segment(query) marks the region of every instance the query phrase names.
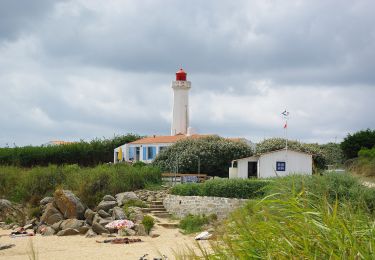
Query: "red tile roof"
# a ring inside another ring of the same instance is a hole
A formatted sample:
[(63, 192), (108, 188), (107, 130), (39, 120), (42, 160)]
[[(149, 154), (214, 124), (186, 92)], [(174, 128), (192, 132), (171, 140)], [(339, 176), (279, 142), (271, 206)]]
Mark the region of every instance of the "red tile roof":
[(188, 136), (186, 135), (178, 134), (180, 135), (170, 136), (152, 136), (143, 138), (130, 143), (128, 144), (144, 144), (163, 143), (174, 143), (180, 140), (187, 138), (193, 138), (193, 139), (205, 137), (210, 136), (212, 135), (200, 135), (196, 134)]

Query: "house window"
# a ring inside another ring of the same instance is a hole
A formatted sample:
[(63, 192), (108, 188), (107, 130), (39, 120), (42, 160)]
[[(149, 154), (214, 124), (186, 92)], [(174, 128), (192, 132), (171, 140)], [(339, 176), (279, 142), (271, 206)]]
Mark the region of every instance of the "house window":
[(277, 161), (276, 164), (276, 171), (285, 171), (286, 165), (286, 163), (285, 162)]
[(148, 160), (151, 160), (155, 158), (156, 154), (156, 147), (154, 146), (149, 146), (148, 148), (147, 146), (148, 158), (147, 156)]
[(134, 160), (135, 152), (135, 147), (130, 147), (129, 150), (129, 160), (133, 161)]
[(166, 149), (168, 147), (164, 146), (160, 146), (159, 148), (159, 152), (160, 152)]

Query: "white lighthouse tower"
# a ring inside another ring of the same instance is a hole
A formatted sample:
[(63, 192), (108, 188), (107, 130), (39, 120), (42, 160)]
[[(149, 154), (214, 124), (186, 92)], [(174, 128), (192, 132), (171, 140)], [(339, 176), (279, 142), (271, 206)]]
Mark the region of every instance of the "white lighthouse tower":
[(183, 134), (186, 135), (188, 131), (189, 123), (189, 91), (191, 87), (191, 82), (186, 80), (186, 73), (182, 68), (176, 72), (176, 80), (172, 82), (172, 86), (174, 93), (173, 92), (174, 97), (173, 102), (173, 119), (171, 129), (171, 135)]

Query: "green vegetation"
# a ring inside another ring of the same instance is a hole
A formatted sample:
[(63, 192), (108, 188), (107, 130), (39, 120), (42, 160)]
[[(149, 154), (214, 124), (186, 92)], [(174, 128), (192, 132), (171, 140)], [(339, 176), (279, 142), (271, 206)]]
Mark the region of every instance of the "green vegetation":
[(135, 207), (146, 208), (149, 206), (146, 203), (140, 200), (130, 200), (126, 202), (125, 203), (123, 207), (125, 212), (129, 207)]
[(353, 134), (348, 134), (345, 138), (341, 144), (341, 147), (346, 160), (354, 158), (358, 156), (358, 152), (363, 148), (367, 148), (370, 149), (375, 146), (375, 130), (374, 130), (366, 129), (368, 130), (363, 130), (355, 133)]
[(239, 198), (259, 198), (265, 195), (265, 187), (271, 182), (266, 180), (250, 179), (212, 179), (214, 180), (209, 180), (203, 183), (196, 183), (180, 184), (175, 186), (171, 189), (171, 193), (175, 195), (190, 196), (214, 196), (218, 197)]
[(326, 165), (333, 165), (334, 167), (338, 167), (342, 165), (344, 162), (344, 157), (340, 144), (334, 143), (326, 143), (328, 144), (324, 144), (320, 145), (323, 155), (324, 156)]
[(141, 189), (150, 184), (161, 184), (161, 173), (159, 169), (151, 166), (135, 167), (124, 164), (116, 164), (114, 165), (99, 165), (92, 168), (80, 167), (77, 165), (67, 165), (61, 166), (51, 165), (47, 167), (35, 167), (30, 169), (26, 169), (12, 166), (0, 166), (0, 197), (4, 197), (17, 202), (28, 202), (36, 206), (40, 199), (46, 196), (51, 196), (57, 188), (70, 189), (85, 203), (89, 206), (95, 206), (105, 194), (115, 194), (121, 192)]
[(198, 173), (199, 169), (198, 164), (200, 167), (200, 172), (213, 176), (228, 177), (228, 169), (232, 160), (240, 158), (247, 157), (252, 155), (251, 147), (244, 142), (240, 141), (234, 141), (216, 136), (209, 136), (207, 137), (194, 139), (192, 138), (186, 139), (179, 141), (173, 145), (161, 152), (154, 161), (153, 164), (159, 167), (166, 172), (173, 172), (177, 171), (183, 173)]
[(358, 153), (358, 158), (354, 160), (352, 164), (350, 166), (350, 171), (358, 175), (373, 177), (375, 177), (375, 145), (372, 149), (362, 148)]
[(212, 216), (199, 215), (195, 215), (189, 214), (181, 220), (179, 226), (183, 231), (186, 234), (195, 233), (201, 231), (203, 226), (208, 224), (212, 221), (215, 220), (216, 215)]
[[(327, 165), (327, 160), (319, 144), (310, 144), (298, 142), (299, 141), (288, 140), (288, 147), (293, 150), (304, 152), (312, 154), (313, 158), (314, 165), (316, 169), (322, 169)], [(285, 148), (285, 139), (279, 138), (271, 138), (263, 141), (257, 144), (256, 151), (258, 153), (263, 153), (283, 149)]]
[(148, 215), (145, 215), (142, 221), (143, 226), (144, 225), (146, 233), (149, 234), (155, 223), (155, 222), (154, 218)]
[(8, 148), (0, 148), (0, 165), (11, 165), (24, 167), (43, 166), (47, 166), (50, 164), (60, 165), (65, 164), (77, 164), (81, 166), (95, 166), (102, 163), (113, 162), (113, 149), (126, 143), (134, 141), (141, 137), (137, 135), (129, 134), (122, 136), (118, 136), (111, 139), (96, 139), (89, 142), (82, 141), (75, 143), (62, 145), (48, 146), (31, 146)]
[[(331, 173), (323, 176), (292, 176), (284, 178), (274, 179), (267, 187), (267, 196), (261, 199), (250, 200), (245, 207), (237, 210), (217, 230), (217, 239), (211, 242), (212, 252), (208, 253), (202, 248), (200, 254), (206, 259), (372, 259), (374, 254), (375, 238), (374, 206), (375, 196), (375, 189), (367, 188), (361, 185), (358, 179), (348, 174), (337, 174)], [(197, 254), (190, 250), (188, 259), (201, 259)]]

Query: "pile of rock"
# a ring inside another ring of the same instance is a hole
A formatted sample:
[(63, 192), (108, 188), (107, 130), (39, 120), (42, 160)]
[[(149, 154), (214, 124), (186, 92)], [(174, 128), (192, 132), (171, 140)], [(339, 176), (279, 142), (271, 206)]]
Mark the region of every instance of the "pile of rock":
[(142, 201), (149, 202), (149, 203), (153, 201), (163, 201), (169, 192), (168, 188), (163, 190), (154, 191), (146, 190), (139, 190), (135, 191), (135, 193)]
[(21, 206), (12, 203), (8, 200), (4, 199), (0, 199), (0, 228), (6, 229), (10, 229), (16, 227), (18, 227), (18, 224), (24, 225), (26, 220), (25, 221), (26, 217), (23, 211)]
[(33, 228), (36, 232), (46, 236), (51, 235), (63, 236), (83, 234), (90, 238), (99, 234), (108, 234), (117, 233), (117, 230), (106, 228), (106, 225), (115, 220), (127, 219), (132, 220), (135, 224), (133, 228), (122, 232), (123, 235), (137, 235), (139, 236), (146, 235), (145, 229), (141, 223), (143, 219), (143, 214), (141, 208), (133, 207), (128, 208), (126, 214), (121, 207), (129, 200), (140, 200), (134, 192), (129, 192), (119, 193), (114, 197), (110, 195), (105, 195), (102, 200), (95, 209), (95, 211), (88, 208), (82, 203), (78, 197), (68, 190), (57, 190), (53, 197), (46, 197), (40, 201), (40, 206), (43, 213), (39, 221), (35, 220), (25, 227), (29, 229)]

